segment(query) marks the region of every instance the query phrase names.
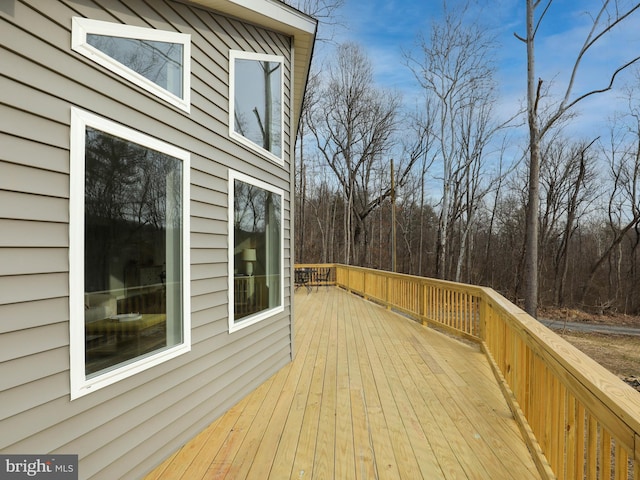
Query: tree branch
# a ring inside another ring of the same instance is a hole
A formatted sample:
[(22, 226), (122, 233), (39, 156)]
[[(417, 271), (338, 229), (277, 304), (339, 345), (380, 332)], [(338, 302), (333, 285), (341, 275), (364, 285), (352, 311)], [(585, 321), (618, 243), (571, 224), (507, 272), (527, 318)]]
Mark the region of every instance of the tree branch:
[[(533, 36), (533, 38), (529, 40), (533, 41), (534, 40), (542, 21), (548, 11), (550, 7), (553, 2), (553, 0), (549, 0), (535, 26)], [(534, 10), (538, 8), (541, 0), (539, 0), (534, 6)]]
[[(586, 39), (579, 53), (573, 66), (570, 79), (566, 89), (565, 96), (559, 108), (562, 109), (568, 104), (577, 74), (577, 72), (583, 57), (592, 46), (607, 33), (611, 31), (616, 26), (640, 8), (640, 2), (623, 14), (616, 17), (615, 20), (604, 28), (599, 33), (595, 33), (602, 17), (610, 0), (606, 0), (593, 22), (593, 26)], [(590, 92), (580, 97), (576, 100), (572, 102), (566, 107), (567, 109), (576, 104), (580, 100), (596, 93), (601, 93), (611, 89), (614, 79), (619, 72), (636, 62), (638, 57), (617, 70), (613, 75), (610, 83), (607, 88)]]
[(571, 108), (576, 104), (585, 98), (586, 98), (595, 94), (602, 93), (611, 90), (613, 86), (615, 79), (619, 73), (633, 65), (640, 60), (640, 55), (624, 65), (618, 68), (612, 75), (609, 83), (607, 87), (601, 89), (593, 90), (582, 95), (574, 100), (566, 106), (565, 111)]
[(578, 97), (568, 104), (561, 104), (555, 114), (550, 117), (544, 125), (540, 129), (540, 137), (544, 136), (545, 134), (555, 123), (559, 119), (581, 101), (588, 97), (611, 90), (615, 81), (615, 79), (619, 73), (640, 61), (640, 55), (617, 69), (612, 75), (608, 85), (604, 88), (593, 90), (586, 93)]

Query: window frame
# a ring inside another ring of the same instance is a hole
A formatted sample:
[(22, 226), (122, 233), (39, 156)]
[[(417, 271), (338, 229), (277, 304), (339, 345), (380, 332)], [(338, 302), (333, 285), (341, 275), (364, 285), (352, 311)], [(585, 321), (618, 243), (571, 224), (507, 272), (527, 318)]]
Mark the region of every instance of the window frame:
[[(79, 17), (72, 17), (72, 49), (116, 74), (139, 86), (148, 92), (181, 109), (188, 113), (190, 112), (190, 97), (191, 89), (190, 85), (191, 71), (191, 35), (187, 34), (109, 22)], [(93, 46), (87, 43), (87, 34), (93, 34), (124, 38), (181, 44), (183, 48), (182, 58), (183, 62), (182, 80), (183, 86), (183, 95), (180, 97), (152, 81)]]
[[(72, 400), (117, 382), (188, 352), (191, 350), (190, 258), (190, 153), (186, 151), (130, 128), (76, 107), (71, 107), (70, 151), (69, 246), (69, 298), (70, 320), (70, 392)], [(88, 379), (85, 372), (86, 364), (85, 350), (86, 346), (84, 301), (85, 195), (85, 136), (87, 126), (100, 131), (174, 157), (183, 162), (182, 183), (182, 280), (182, 343), (133, 359), (124, 365), (93, 374)]]
[[(250, 326), (284, 311), (284, 206), (285, 199), (283, 190), (272, 185), (237, 171), (229, 170), (228, 216), (229, 234), (228, 261), (228, 301), (229, 309), (228, 313), (229, 333), (232, 333)], [(236, 180), (246, 183), (280, 196), (281, 200), (280, 205), (280, 230), (279, 228), (280, 242), (279, 254), (280, 258), (280, 288), (279, 305), (256, 313), (243, 318), (240, 322), (235, 322), (234, 301), (234, 261), (235, 239), (234, 222), (235, 218), (234, 213), (235, 186), (234, 184)]]
[[(284, 56), (267, 54), (236, 50), (229, 50), (229, 133), (230, 137), (245, 146), (276, 163), (282, 166), (285, 164), (285, 143), (284, 128), (285, 120), (284, 116), (285, 110), (284, 105), (285, 101), (285, 81), (284, 69), (285, 65)], [(266, 62), (277, 62), (281, 64), (280, 87), (281, 96), (280, 107), (280, 127), (281, 149), (280, 156), (278, 156), (254, 142), (240, 133), (235, 131), (235, 78), (236, 74), (235, 63), (236, 59)]]

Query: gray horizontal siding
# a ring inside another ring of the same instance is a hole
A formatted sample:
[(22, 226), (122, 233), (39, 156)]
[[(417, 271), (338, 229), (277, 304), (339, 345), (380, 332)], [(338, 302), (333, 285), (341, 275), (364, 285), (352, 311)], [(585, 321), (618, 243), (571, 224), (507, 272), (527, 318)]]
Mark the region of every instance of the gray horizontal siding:
[[(10, 96), (10, 92), (3, 92), (0, 104), (3, 108), (0, 117), (0, 130), (3, 134), (10, 135), (14, 137), (23, 137), (30, 140), (38, 141), (42, 144), (46, 144), (69, 150), (68, 125), (58, 124), (40, 116), (31, 113), (16, 109), (10, 109), (3, 105), (6, 96)], [(3, 51), (0, 47), (0, 64), (5, 65), (11, 65), (18, 68), (12, 60), (19, 58), (14, 55), (3, 55)], [(4, 27), (0, 21), (0, 31)], [(8, 141), (2, 145), (8, 144), (13, 142)]]
[[(35, 382), (41, 379), (46, 379), (53, 376), (67, 371), (69, 367), (69, 357), (68, 350), (65, 346), (60, 348), (56, 348), (13, 359), (11, 362), (6, 361), (0, 364), (0, 391), (9, 391), (11, 388), (11, 396), (25, 393), (15, 387)], [(15, 402), (7, 401), (4, 403), (9, 408), (15, 408), (15, 405), (23, 403), (19, 397)], [(2, 413), (5, 418), (10, 416), (10, 412), (3, 409)], [(42, 386), (41, 382), (36, 385)]]
[(47, 170), (4, 162), (0, 166), (0, 189), (11, 190), (18, 192), (63, 198), (68, 198), (69, 193), (69, 175), (64, 173), (54, 172)]
[[(22, 138), (9, 135), (0, 131), (0, 145), (2, 145), (2, 149), (0, 149), (0, 161), (10, 162), (19, 159), (20, 165), (43, 169), (43, 170), (63, 173), (68, 175), (69, 171), (69, 162), (68, 145), (63, 148), (57, 148), (37, 142)], [(17, 112), (4, 110), (6, 114), (12, 116)], [(28, 131), (24, 132), (18, 132), (22, 135), (31, 133)]]
[(211, 264), (212, 265), (223, 263), (226, 265), (227, 259), (227, 252), (221, 250), (223, 247), (219, 249), (208, 249), (203, 248), (199, 249), (193, 248), (193, 238), (192, 242), (191, 261), (192, 265), (197, 265), (201, 267)]
[(48, 248), (30, 247), (28, 248), (6, 248), (0, 249), (0, 276), (24, 275), (37, 274), (43, 272), (68, 272), (68, 248)]
[[(27, 220), (47, 222), (60, 222), (68, 224), (69, 220), (68, 203), (68, 199), (49, 197), (42, 195), (24, 194), (24, 193), (0, 190), (0, 219), (17, 220)], [(3, 114), (0, 108), (0, 116)]]
[(65, 223), (55, 223), (41, 222), (0, 218), (0, 248), (5, 247), (15, 247), (19, 246), (28, 247), (68, 247), (68, 225)]
[[(62, 323), (49, 324), (28, 329), (23, 329), (5, 333), (0, 336), (0, 361), (5, 362), (46, 351), (68, 346), (68, 324), (61, 322)], [(3, 402), (2, 412), (9, 406)]]
[[(20, 275), (0, 277), (0, 305), (25, 302), (29, 302), (68, 296), (68, 283), (69, 285), (68, 273), (46, 273), (34, 275)], [(2, 319), (2, 323), (7, 322), (14, 319)], [(45, 323), (47, 319), (41, 318), (41, 322)], [(66, 316), (68, 321), (68, 310)]]
[[(290, 178), (288, 158), (282, 168), (228, 138), (228, 49), (237, 49), (284, 55), (286, 86), (290, 78), (290, 39), (183, 3), (167, 1), (71, 0), (49, 1), (29, 0), (12, 2), (11, 10), (0, 8), (0, 64), (13, 66), (0, 72), (0, 314), (0, 452), (63, 452), (80, 454), (81, 478), (138, 478), (290, 360), (289, 297), (285, 299), (284, 312), (230, 335), (227, 322), (228, 168), (241, 171), (288, 191)], [(191, 258), (192, 352), (71, 402), (69, 396), (68, 224), (69, 220), (69, 123), (72, 104), (191, 151)], [(71, 50), (71, 17), (75, 15), (192, 34), (192, 112), (181, 112)], [(285, 194), (285, 239), (290, 239), (290, 194)], [(285, 91), (285, 123), (290, 126), (290, 95)], [(285, 137), (286, 152), (293, 144)]]
[[(9, 332), (25, 330), (37, 327), (68, 321), (68, 297), (66, 296), (56, 296), (46, 299), (32, 300), (16, 303), (0, 304), (0, 335)], [(67, 278), (58, 275), (58, 279)], [(8, 367), (8, 365), (0, 365), (0, 367)], [(28, 290), (33, 290), (30, 286)]]

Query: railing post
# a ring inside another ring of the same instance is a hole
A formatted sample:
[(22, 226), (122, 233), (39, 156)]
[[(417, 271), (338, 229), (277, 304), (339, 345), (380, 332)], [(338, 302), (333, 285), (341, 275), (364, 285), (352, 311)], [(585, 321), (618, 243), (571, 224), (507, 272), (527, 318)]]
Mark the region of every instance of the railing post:
[(424, 281), (420, 281), (418, 285), (419, 285), (418, 296), (419, 298), (418, 311), (421, 323), (424, 325), (426, 324), (425, 317), (426, 317), (425, 310), (425, 292), (426, 290)]
[(385, 288), (386, 292), (385, 304), (387, 309), (390, 310), (391, 308), (390, 300), (391, 296), (391, 278), (389, 275), (385, 275), (386, 289)]
[(486, 333), (487, 321), (489, 314), (489, 305), (486, 297), (483, 293), (479, 297), (480, 304), (479, 307), (479, 330), (478, 335), (481, 340), (487, 342)]
[(363, 279), (362, 284), (363, 294), (363, 298), (367, 299), (369, 298), (367, 292), (367, 271), (363, 272)]

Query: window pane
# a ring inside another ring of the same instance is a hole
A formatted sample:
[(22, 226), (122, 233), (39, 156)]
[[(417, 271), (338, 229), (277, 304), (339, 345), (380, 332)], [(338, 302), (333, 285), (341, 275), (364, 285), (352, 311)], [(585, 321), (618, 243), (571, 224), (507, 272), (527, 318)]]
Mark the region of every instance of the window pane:
[(182, 318), (182, 160), (87, 127), (85, 158), (85, 302), (86, 375), (90, 375), (159, 350), (177, 345), (183, 341)]
[(113, 58), (122, 64), (179, 97), (183, 98), (183, 87), (182, 83), (183, 73), (183, 46), (179, 44), (157, 41), (117, 37), (93, 34), (87, 34), (87, 43)]
[(279, 306), (281, 302), (281, 232), (281, 196), (235, 179), (234, 184), (234, 322), (250, 315)]
[(281, 83), (282, 67), (281, 63), (242, 59), (235, 59), (235, 97), (234, 126), (235, 132), (275, 155), (281, 158), (282, 148), (282, 121), (281, 108), (282, 100)]

